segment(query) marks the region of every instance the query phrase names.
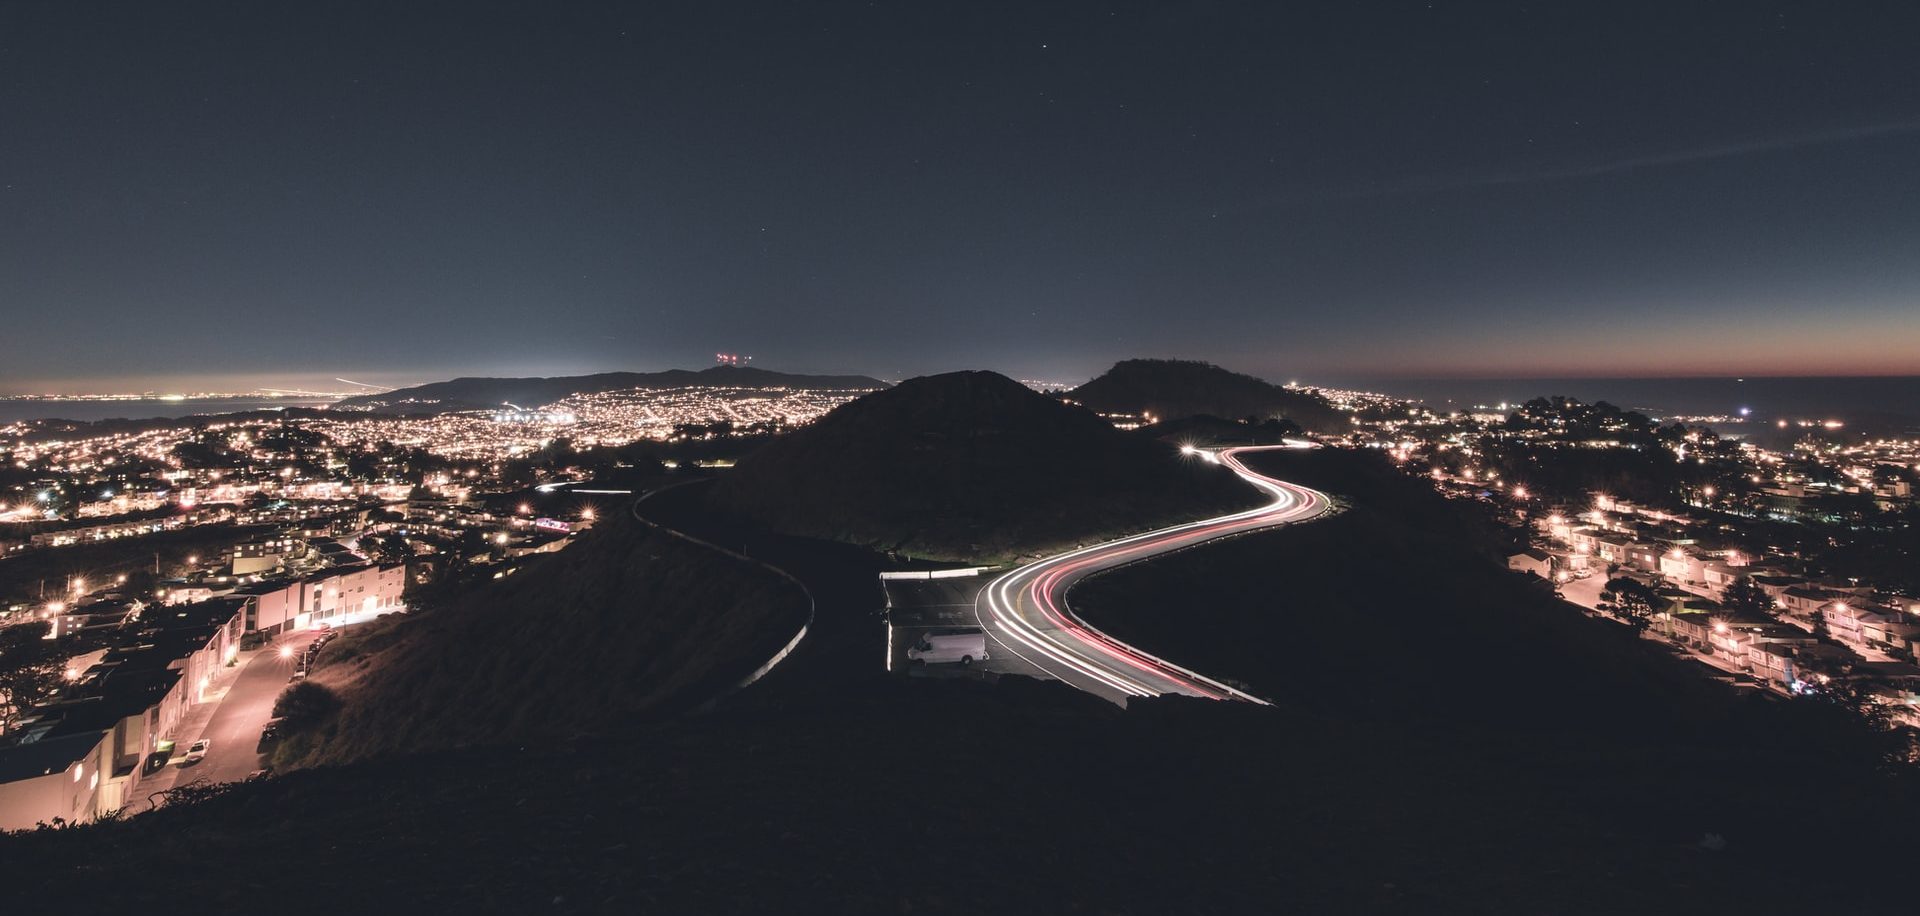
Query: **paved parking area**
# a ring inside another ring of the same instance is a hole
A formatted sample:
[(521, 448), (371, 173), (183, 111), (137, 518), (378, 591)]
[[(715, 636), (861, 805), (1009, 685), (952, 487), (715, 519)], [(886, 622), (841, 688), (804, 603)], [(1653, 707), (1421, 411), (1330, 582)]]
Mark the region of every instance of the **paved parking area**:
[(914, 677), (991, 680), (1005, 673), (1048, 679), (1048, 674), (1020, 658), (988, 633), (988, 660), (965, 666), (957, 664), (917, 664), (908, 659), (906, 650), (917, 642), (921, 633), (932, 628), (981, 626), (975, 611), (975, 595), (997, 575), (990, 572), (978, 576), (925, 580), (892, 579), (881, 582), (887, 598), (888, 642), (886, 653), (888, 671)]

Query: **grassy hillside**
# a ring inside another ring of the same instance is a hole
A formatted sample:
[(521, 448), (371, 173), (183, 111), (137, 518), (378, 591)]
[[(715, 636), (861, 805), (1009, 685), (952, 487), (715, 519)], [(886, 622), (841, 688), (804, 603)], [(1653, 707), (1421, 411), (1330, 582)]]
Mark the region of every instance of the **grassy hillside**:
[(1348, 416), (1317, 395), (1288, 389), (1256, 377), (1232, 372), (1209, 363), (1181, 360), (1139, 359), (1117, 362), (1108, 372), (1069, 393), (1069, 398), (1098, 412), (1148, 414), (1163, 420), (1202, 415), (1239, 419), (1251, 416), (1262, 419), (1285, 418), (1308, 430), (1343, 431), (1349, 427)]
[(710, 497), (712, 506), (781, 531), (927, 556), (960, 559), (993, 559), (1034, 552), (1209, 515), (1258, 502), (1257, 494), (1219, 466), (1183, 458), (1166, 444), (1128, 435), (1083, 408), (1066, 405), (992, 372), (963, 372), (914, 379), (859, 399), (750, 455), (719, 481)]
[(514, 576), (462, 594), (431, 613), (379, 622), (343, 635), (326, 650), (312, 680), (338, 692), (344, 708), (316, 728), (289, 739), (278, 754), (282, 763), (322, 764), (428, 749), (558, 738), (628, 726), (636, 719), (682, 711), (727, 689), (781, 648), (807, 619), (807, 599), (797, 586), (763, 567), (735, 559), (615, 514), (563, 552), (527, 566)]

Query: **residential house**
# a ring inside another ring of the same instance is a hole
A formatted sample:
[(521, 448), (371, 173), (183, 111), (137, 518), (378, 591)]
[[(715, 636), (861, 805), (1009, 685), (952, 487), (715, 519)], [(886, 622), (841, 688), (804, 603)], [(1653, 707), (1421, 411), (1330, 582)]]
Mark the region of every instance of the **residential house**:
[(1506, 558), (1509, 570), (1524, 572), (1537, 577), (1550, 580), (1554, 571), (1553, 557), (1546, 552), (1534, 549), (1527, 549), (1510, 555)]
[(1890, 616), (1881, 609), (1857, 601), (1837, 600), (1821, 605), (1820, 612), (1831, 636), (1851, 645), (1862, 646), (1869, 644), (1863, 629), (1870, 626), (1884, 636), (1886, 624), (1890, 622)]

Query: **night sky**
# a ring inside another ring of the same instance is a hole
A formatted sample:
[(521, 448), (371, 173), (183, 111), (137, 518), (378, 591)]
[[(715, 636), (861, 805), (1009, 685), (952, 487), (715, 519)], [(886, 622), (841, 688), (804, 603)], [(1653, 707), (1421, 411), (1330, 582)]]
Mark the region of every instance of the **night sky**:
[(0, 390), (121, 388), (146, 384), (306, 384), (337, 375), (399, 383), (449, 376), (703, 366), (718, 349), (749, 353), (768, 368), (901, 376), (965, 367), (1071, 381), (1130, 355), (1200, 357), (1281, 380), (1322, 375), (1920, 374), (1920, 6), (1911, 2), (1130, 4), (1055, 3), (293, 4), (11, 1), (0, 17)]

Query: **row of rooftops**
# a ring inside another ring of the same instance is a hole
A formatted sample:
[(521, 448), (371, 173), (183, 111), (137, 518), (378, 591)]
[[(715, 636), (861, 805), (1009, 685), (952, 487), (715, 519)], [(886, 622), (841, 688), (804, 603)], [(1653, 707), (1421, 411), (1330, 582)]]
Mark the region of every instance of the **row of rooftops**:
[(21, 724), (13, 744), (0, 748), (0, 783), (60, 771), (90, 752), (98, 743), (101, 733), (124, 719), (142, 713), (163, 699), (183, 677), (181, 661), (207, 644), (242, 609), (239, 599), (217, 599), (178, 607), (150, 607), (140, 620), (141, 629), (131, 630), (121, 645), (108, 649), (102, 659), (80, 675), (55, 701), (35, 710)]
[(369, 570), (391, 569), (393, 565), (380, 565), (361, 561), (350, 565), (328, 567), (299, 575), (278, 577), (236, 587), (231, 594), (232, 599), (242, 600), (282, 591), (292, 586), (306, 584), (318, 584), (337, 578)]

